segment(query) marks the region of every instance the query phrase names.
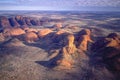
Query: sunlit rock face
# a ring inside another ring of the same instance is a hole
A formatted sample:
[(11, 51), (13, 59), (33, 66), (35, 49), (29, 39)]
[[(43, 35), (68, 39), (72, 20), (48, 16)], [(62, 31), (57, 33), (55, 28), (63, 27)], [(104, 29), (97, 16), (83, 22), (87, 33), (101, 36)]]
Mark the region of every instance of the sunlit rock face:
[(67, 53), (65, 54), (69, 53), (67, 54), (72, 54), (76, 51), (76, 47), (74, 43), (74, 35), (70, 34), (68, 35), (66, 41), (67, 39), (67, 44), (63, 49), (63, 53)]
[(9, 17), (9, 21), (11, 25), (11, 26), (16, 27), (20, 27), (19, 23), (16, 21), (14, 17), (10, 18)]
[(38, 30), (38, 35), (40, 38), (44, 37), (50, 33), (54, 31), (51, 30), (49, 29), (43, 29), (39, 31)]
[(1, 16), (0, 19), (0, 27), (3, 28), (11, 27), (11, 26), (7, 17), (3, 16)]
[(37, 33), (39, 31), (37, 29), (31, 28), (26, 27), (25, 29), (24, 27), (25, 32), (33, 32)]
[(93, 42), (90, 37), (91, 35), (91, 31), (88, 29), (83, 29), (85, 30), (81, 30), (78, 34), (78, 44), (77, 44), (79, 49), (84, 50), (82, 51), (87, 51), (88, 47), (88, 43), (91, 42)]
[(23, 35), (23, 39), (27, 42), (34, 42), (38, 40), (39, 39), (36, 33), (32, 32), (28, 32)]
[(111, 70), (115, 70), (120, 71), (120, 36), (119, 35), (115, 33), (113, 33), (109, 34), (107, 37), (100, 39), (102, 40), (99, 40), (96, 42), (95, 43), (93, 46), (92, 50), (96, 53), (95, 56), (101, 57), (102, 61), (108, 65), (108, 66)]
[(5, 36), (18, 36), (26, 33), (25, 32), (25, 31), (20, 28), (8, 28), (4, 29), (4, 32), (3, 32)]
[(66, 36), (67, 43), (66, 46), (63, 47), (61, 51), (61, 57), (58, 61), (57, 59), (57, 65), (61, 68), (65, 68), (69, 69), (73, 66), (72, 65), (74, 62), (72, 55), (75, 54), (76, 50), (76, 47), (74, 43), (74, 35), (70, 34)]
[(105, 38), (107, 43), (107, 45), (105, 46), (110, 47), (116, 47), (120, 45), (119, 42), (120, 44), (120, 35), (119, 37), (116, 33), (112, 33), (110, 34)]

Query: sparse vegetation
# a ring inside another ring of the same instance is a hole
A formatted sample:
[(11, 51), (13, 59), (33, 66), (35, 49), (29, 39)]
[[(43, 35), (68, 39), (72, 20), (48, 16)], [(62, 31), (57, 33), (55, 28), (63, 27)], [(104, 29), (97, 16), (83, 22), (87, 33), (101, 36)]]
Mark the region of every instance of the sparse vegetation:
[(108, 15), (105, 13), (98, 16), (97, 13), (84, 13), (60, 12), (55, 14), (54, 12), (50, 14), (48, 13), (50, 12), (42, 13), (37, 13), (32, 12), (32, 14), (28, 13), (22, 13), (18, 15), (13, 12), (13, 16), (8, 14), (7, 16), (1, 13), (0, 14), (3, 17), (0, 17), (0, 80), (119, 80), (120, 78), (120, 59), (120, 39), (119, 34), (120, 36), (120, 30), (119, 26), (120, 15), (114, 16), (116, 14), (112, 14), (112, 13)]

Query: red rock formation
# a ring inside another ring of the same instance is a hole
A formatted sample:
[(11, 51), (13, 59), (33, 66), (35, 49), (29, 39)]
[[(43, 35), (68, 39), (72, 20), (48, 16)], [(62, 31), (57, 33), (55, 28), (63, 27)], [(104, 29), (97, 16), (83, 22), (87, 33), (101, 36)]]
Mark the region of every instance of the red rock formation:
[(10, 24), (14, 27), (20, 27), (19, 23), (16, 21), (14, 17), (10, 18), (9, 19)]
[(74, 35), (70, 34), (67, 36), (66, 35), (67, 45), (66, 46), (62, 48), (61, 54), (62, 54), (60, 59), (57, 61), (57, 66), (58, 64), (60, 68), (64, 68), (69, 69), (73, 66), (72, 65), (74, 62), (72, 55), (75, 54), (76, 50), (76, 46), (74, 44)]
[(25, 34), (25, 31), (20, 28), (7, 28), (5, 29), (4, 30), (4, 35), (7, 36), (16, 36), (20, 35)]
[(1, 16), (0, 19), (0, 27), (4, 28), (11, 27), (11, 26), (7, 17), (3, 16)]
[(70, 33), (64, 30), (60, 30), (56, 32), (55, 32), (54, 36), (52, 38), (54, 43), (56, 43), (63, 47), (64, 46), (65, 46), (67, 41), (65, 37), (69, 34), (70, 34)]
[(31, 28), (24, 28), (25, 32), (33, 32), (37, 33), (39, 31), (37, 29)]
[(108, 35), (105, 39), (107, 43), (107, 45), (105, 46), (110, 47), (115, 47), (119, 46), (120, 41), (120, 37), (115, 33), (112, 33)]
[(78, 33), (79, 37), (78, 42), (78, 48), (84, 51), (87, 51), (88, 46), (88, 42), (93, 42), (90, 37), (90, 35), (91, 33), (89, 29), (85, 29), (83, 30)]
[(62, 34), (67, 32), (63, 30), (58, 30), (60, 31), (57, 31), (55, 35), (57, 35), (57, 36)]
[(25, 34), (24, 33), (23, 37), (26, 42), (33, 42), (38, 40), (39, 39), (36, 33), (32, 32), (29, 32)]
[(120, 36), (115, 33), (112, 33), (110, 34), (106, 37), (102, 39), (101, 38), (101, 43), (100, 43), (97, 41), (94, 46), (93, 44), (93, 47), (95, 47), (95, 50), (92, 50), (96, 52), (95, 56), (103, 57), (102, 58), (104, 63), (106, 63), (109, 67), (110, 69), (120, 71)]
[(25, 20), (23, 16), (19, 16), (19, 15), (15, 17), (16, 21), (21, 25), (26, 25), (26, 24)]
[(51, 30), (49, 29), (43, 29), (39, 31), (38, 30), (38, 35), (40, 38), (44, 37), (50, 33), (54, 31)]

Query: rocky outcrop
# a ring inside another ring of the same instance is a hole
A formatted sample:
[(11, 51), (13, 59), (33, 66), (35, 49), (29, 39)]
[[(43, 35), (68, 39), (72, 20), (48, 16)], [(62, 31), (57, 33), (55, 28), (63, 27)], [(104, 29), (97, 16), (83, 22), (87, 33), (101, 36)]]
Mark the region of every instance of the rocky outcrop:
[(55, 43), (59, 45), (59, 47), (62, 47), (66, 45), (66, 41), (67, 42), (65, 37), (69, 34), (69, 33), (63, 30), (58, 30), (60, 31), (55, 32), (52, 38), (53, 43)]
[[(95, 43), (92, 48), (92, 51), (96, 53), (94, 56), (97, 57), (95, 56), (102, 58), (100, 60), (104, 62), (104, 63), (108, 65), (108, 66), (111, 70), (115, 70), (120, 71), (120, 36), (119, 35), (115, 33), (112, 33), (108, 35), (108, 36), (101, 39), (95, 42)], [(98, 42), (99, 41), (101, 42)]]
[(11, 26), (16, 27), (20, 27), (20, 24), (16, 21), (14, 17), (10, 18), (9, 17), (9, 21), (11, 25)]
[(82, 51), (87, 51), (88, 47), (88, 43), (90, 42), (94, 42), (91, 40), (91, 31), (89, 29), (86, 29), (82, 30), (77, 34), (78, 40), (77, 39), (78, 43), (77, 44), (79, 49), (84, 50)]
[(27, 32), (27, 33), (23, 35), (23, 39), (27, 42), (34, 42), (38, 40), (39, 39), (36, 33), (32, 32)]
[(43, 29), (39, 31), (38, 30), (38, 35), (40, 38), (44, 37), (50, 33), (54, 31), (51, 30), (49, 29)]
[(36, 20), (32, 19), (31, 22), (31, 24), (37, 26), (41, 25), (40, 21), (38, 20)]
[(20, 28), (8, 28), (4, 29), (4, 32), (3, 32), (5, 36), (18, 36), (26, 33), (25, 32), (25, 31)]
[(19, 15), (15, 17), (16, 21), (21, 25), (26, 25), (26, 24), (25, 20), (23, 16), (19, 16)]
[(55, 55), (54, 58), (50, 61), (52, 61), (52, 63), (56, 64), (59, 69), (70, 69), (72, 66), (74, 62), (74, 58), (73, 55), (75, 54), (76, 50), (77, 50), (75, 45), (74, 42), (74, 35), (66, 32), (64, 33), (58, 34), (58, 36), (59, 37), (54, 37), (56, 41), (56, 38), (57, 38), (59, 39), (58, 43), (61, 45), (58, 47), (62, 49), (58, 52), (60, 53), (57, 53), (57, 56), (55, 52), (56, 57)]
[(32, 18), (26, 17), (24, 18), (26, 23), (28, 26), (32, 26), (31, 19)]
[(7, 17), (3, 16), (1, 16), (0, 19), (0, 28), (6, 28), (11, 27), (11, 26)]
[(29, 27), (25, 28), (24, 27), (25, 32), (33, 32), (37, 33), (38, 31), (39, 30), (32, 28), (27, 28)]
[(105, 39), (106, 39), (106, 43), (107, 43), (106, 47), (116, 47), (120, 45), (120, 35), (119, 37), (116, 33), (112, 33), (108, 35)]
[(40, 26), (47, 22), (49, 22), (49, 19), (47, 18), (42, 18), (41, 20), (33, 18), (34, 17), (28, 17), (20, 15), (16, 15), (18, 16), (15, 16), (8, 18), (4, 16), (1, 16), (0, 19), (0, 27), (4, 28), (9, 27), (22, 27), (23, 28), (25, 26), (29, 27), (30, 26)]
[(76, 47), (74, 43), (74, 35), (70, 34), (65, 37), (66, 38), (66, 42), (67, 42), (66, 46), (63, 47), (60, 52), (62, 53), (60, 53), (61, 55), (60, 57), (56, 62), (59, 68), (63, 68), (70, 69), (71, 68), (73, 63), (74, 63), (73, 55), (74, 55), (76, 51)]
[(67, 36), (65, 37), (67, 37), (66, 42), (67, 40), (67, 44), (64, 48), (63, 46), (63, 53), (68, 54), (72, 54), (76, 51), (76, 47), (74, 43), (74, 35), (70, 34)]

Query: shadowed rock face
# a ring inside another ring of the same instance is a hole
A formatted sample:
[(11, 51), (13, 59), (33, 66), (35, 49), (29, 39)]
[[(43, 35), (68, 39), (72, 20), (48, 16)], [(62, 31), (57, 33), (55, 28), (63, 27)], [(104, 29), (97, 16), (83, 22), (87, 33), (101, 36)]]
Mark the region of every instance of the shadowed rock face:
[(74, 63), (74, 60), (72, 56), (73, 56), (73, 53), (74, 55), (76, 51), (76, 47), (74, 43), (74, 35), (70, 34), (69, 34), (65, 36), (64, 37), (66, 41), (66, 44), (61, 50), (59, 54), (60, 54), (59, 58), (60, 59), (56, 60), (56, 64), (57, 64), (59, 68), (63, 68), (70, 69), (71, 68), (73, 63)]
[(28, 26), (32, 26), (31, 19), (31, 18), (26, 17), (24, 18), (26, 23)]
[(108, 68), (111, 68), (109, 69), (120, 71), (120, 36), (115, 33), (112, 33), (110, 34), (106, 37), (102, 39), (101, 38), (101, 43), (97, 41), (98, 42), (94, 42), (96, 43), (92, 46), (96, 48), (91, 48), (96, 50), (92, 50), (97, 53), (94, 55), (97, 56), (102, 57), (104, 64), (105, 62), (108, 66)]
[(38, 20), (37, 20), (32, 19), (31, 22), (32, 25), (37, 25), (35, 26), (39, 25), (37, 26), (41, 25), (40, 21)]
[(69, 34), (68, 32), (61, 30), (60, 30), (56, 32), (52, 38), (52, 41), (62, 47), (66, 45), (67, 43), (66, 44), (67, 41), (65, 37)]
[(9, 27), (18, 27), (31, 26), (39, 26), (46, 22), (48, 22), (48, 20), (44, 20), (43, 18), (43, 20), (39, 20), (31, 17), (25, 17), (20, 15), (16, 15), (18, 16), (8, 18), (4, 16), (1, 16), (0, 19), (0, 27), (4, 28)]
[(9, 18), (9, 23), (10, 21), (11, 26), (15, 27), (19, 27), (20, 25), (13, 16), (12, 18)]
[(21, 25), (26, 25), (26, 24), (25, 20), (23, 16), (16, 16), (15, 18), (17, 22)]
[(40, 25), (40, 21), (39, 20), (33, 19), (29, 17), (17, 16), (15, 17), (16, 21), (22, 26), (23, 25), (33, 26), (31, 25), (39, 26)]
[(116, 47), (120, 45), (120, 35), (119, 37), (116, 33), (112, 33), (108, 35), (106, 39), (107, 43), (107, 45), (105, 46), (110, 47)]
[(91, 35), (91, 31), (89, 29), (85, 29), (81, 31), (78, 33), (78, 44), (77, 44), (79, 49), (84, 50), (82, 51), (87, 51), (88, 46), (88, 42), (93, 42), (90, 37)]
[(11, 27), (11, 26), (7, 17), (3, 16), (1, 16), (0, 19), (0, 27), (4, 28)]

